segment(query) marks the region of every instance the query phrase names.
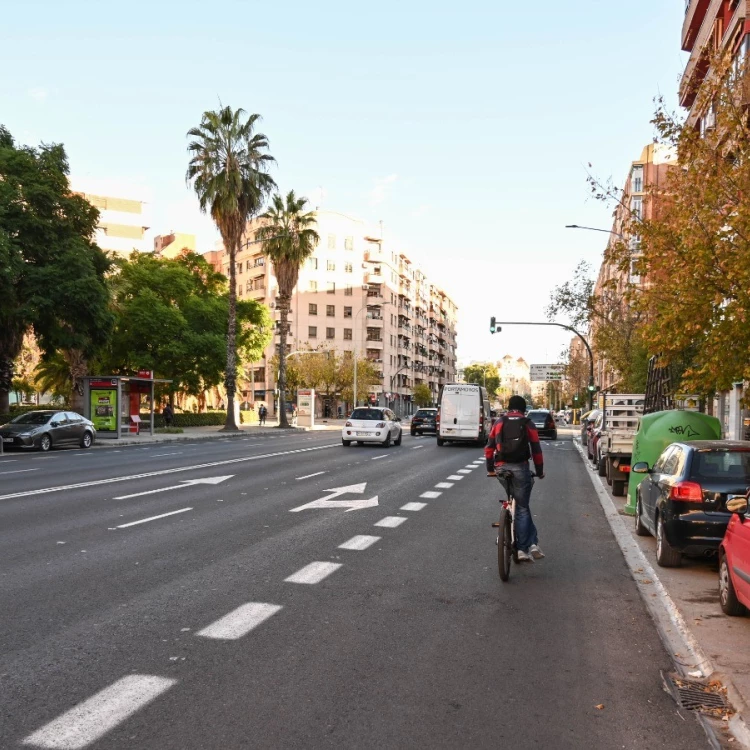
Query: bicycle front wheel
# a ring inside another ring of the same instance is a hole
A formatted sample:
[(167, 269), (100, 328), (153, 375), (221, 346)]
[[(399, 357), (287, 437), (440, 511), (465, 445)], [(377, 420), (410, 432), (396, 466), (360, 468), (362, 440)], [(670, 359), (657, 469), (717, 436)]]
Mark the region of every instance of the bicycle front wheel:
[(512, 554), (512, 539), (511, 526), (512, 520), (510, 512), (507, 508), (503, 508), (500, 514), (497, 549), (499, 574), (502, 581), (506, 582), (509, 580)]

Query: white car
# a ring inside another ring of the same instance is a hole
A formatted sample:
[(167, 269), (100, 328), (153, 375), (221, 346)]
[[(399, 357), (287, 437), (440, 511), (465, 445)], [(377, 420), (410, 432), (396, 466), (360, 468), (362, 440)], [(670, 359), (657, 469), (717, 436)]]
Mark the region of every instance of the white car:
[(386, 447), (393, 441), (394, 445), (401, 445), (402, 439), (402, 429), (399, 418), (390, 409), (376, 407), (357, 407), (353, 411), (342, 430), (342, 446), (349, 447), (354, 440), (359, 444), (368, 443), (378, 443)]

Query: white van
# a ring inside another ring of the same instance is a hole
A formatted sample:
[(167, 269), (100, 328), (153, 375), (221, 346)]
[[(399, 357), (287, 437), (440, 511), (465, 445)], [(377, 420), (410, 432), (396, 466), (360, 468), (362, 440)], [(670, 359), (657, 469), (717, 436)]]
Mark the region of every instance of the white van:
[(476, 384), (457, 383), (444, 385), (440, 398), (437, 419), (437, 445), (441, 446), (448, 441), (474, 442), (478, 445), (485, 445), (491, 428), (490, 405), (486, 389)]

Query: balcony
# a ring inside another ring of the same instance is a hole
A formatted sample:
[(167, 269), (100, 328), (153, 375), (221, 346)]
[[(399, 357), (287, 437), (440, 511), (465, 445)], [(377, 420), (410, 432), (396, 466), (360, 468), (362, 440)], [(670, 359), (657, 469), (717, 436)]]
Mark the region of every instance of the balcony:
[(686, 0), (685, 16), (682, 28), (681, 41), (683, 50), (689, 52), (692, 50), (698, 31), (702, 22), (705, 17), (710, 0)]
[(384, 324), (384, 320), (382, 316), (375, 316), (368, 313), (367, 316), (367, 327), (382, 328)]
[(366, 344), (367, 348), (378, 349), (383, 350), (384, 342), (382, 338), (372, 338), (368, 335), (366, 338)]

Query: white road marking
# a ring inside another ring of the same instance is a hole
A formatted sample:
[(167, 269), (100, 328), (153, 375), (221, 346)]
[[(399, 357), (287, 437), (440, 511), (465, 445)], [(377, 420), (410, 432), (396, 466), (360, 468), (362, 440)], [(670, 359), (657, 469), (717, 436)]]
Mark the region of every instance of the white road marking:
[(366, 549), (381, 539), (382, 537), (365, 535), (357, 535), (339, 546), (340, 549), (354, 550), (361, 551)]
[(476, 465), (486, 464), (486, 459), (479, 459), (473, 462)]
[(435, 499), (441, 496), (442, 492), (428, 491), (423, 493), (419, 496), (422, 498), (431, 499)]
[(465, 478), (461, 475), (453, 474), (455, 475), (450, 475), (446, 478), (449, 480), (457, 481), (462, 479)]
[(409, 502), (402, 506), (399, 510), (406, 511), (420, 511), (428, 505), (426, 503), (414, 502)]
[(322, 450), (338, 447), (340, 442), (325, 445), (282, 451), (254, 456), (247, 456), (182, 467), (146, 472), (139, 474), (101, 479), (94, 481), (44, 488), (13, 493), (0, 496), (0, 500), (3, 500), (75, 489), (90, 487), (103, 484), (115, 483), (196, 470), (200, 469), (258, 460), (275, 457)]
[(79, 750), (98, 740), (125, 720), (176, 684), (177, 680), (147, 675), (129, 675), (119, 680), (73, 708), (24, 739), (22, 743), (52, 750)]
[(121, 525), (120, 525), (115, 528), (121, 529), (126, 528), (137, 525), (156, 520), (177, 514), (183, 513), (189, 511), (193, 509), (192, 507), (185, 508), (163, 514), (136, 521)]
[(252, 602), (242, 605), (197, 633), (198, 636), (215, 639), (226, 640), (235, 640), (242, 637), (280, 610), (282, 606), (273, 604)]
[(390, 454), (382, 454), (382, 455), (374, 457), (370, 460), (377, 460), (384, 457), (386, 457)]
[(301, 480), (321, 475), (327, 473), (326, 471), (320, 471), (318, 472), (317, 472), (299, 477), (296, 478), (298, 481)]
[(394, 528), (399, 526), (408, 519), (404, 517), (388, 516), (375, 523), (374, 525), (379, 527)]
[(17, 470), (13, 470), (4, 472), (0, 472), (0, 475), (14, 474), (19, 473), (23, 473), (40, 470), (37, 467), (33, 469)]
[(419, 445), (412, 447), (412, 450), (424, 448), (424, 446), (422, 445)]
[(312, 562), (284, 580), (288, 582), (304, 584), (316, 584), (343, 566), (339, 563), (323, 562)]
[(435, 485), (436, 488), (441, 489), (448, 489), (454, 486), (453, 483), (445, 482), (440, 482)]
[(127, 495), (114, 497), (115, 500), (121, 500), (164, 492), (176, 489), (181, 489), (200, 484), (213, 485), (217, 485), (229, 479), (233, 478), (234, 475), (222, 476), (189, 480), (181, 480), (181, 484)]
[(151, 457), (160, 457), (178, 455), (182, 455), (182, 454), (181, 450), (180, 452), (167, 453), (161, 454), (155, 454)]
[(465, 466), (466, 469), (472, 470), (476, 468), (477, 468), (477, 466), (473, 464), (470, 464)]
[[(7, 459), (3, 458), (2, 461), (2, 463), (11, 463), (19, 461), (16, 459)], [(41, 460), (38, 458), (34, 459), (31, 460)], [(45, 459), (40, 459), (43, 460)]]
[(472, 472), (470, 470), (465, 468), (466, 469), (460, 469), (456, 472), (464, 475), (469, 474)]

